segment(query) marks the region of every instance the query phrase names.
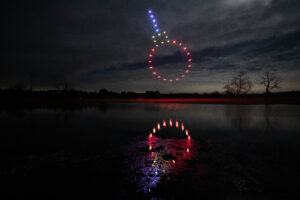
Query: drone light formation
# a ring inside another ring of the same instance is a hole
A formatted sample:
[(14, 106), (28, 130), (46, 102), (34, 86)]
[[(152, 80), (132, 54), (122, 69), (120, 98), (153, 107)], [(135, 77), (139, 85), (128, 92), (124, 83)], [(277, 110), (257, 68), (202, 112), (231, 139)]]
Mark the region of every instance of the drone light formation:
[[(148, 58), (149, 69), (151, 70), (155, 69), (155, 74), (153, 71), (152, 74), (153, 76), (162, 81), (172, 83), (177, 82), (181, 79), (185, 78), (185, 75), (190, 72), (190, 68), (192, 67), (191, 63), (192, 61), (191, 54), (192, 53), (188, 52), (187, 53), (188, 47), (184, 45), (181, 41), (173, 40), (170, 39), (166, 31), (160, 32), (160, 30), (158, 26), (158, 22), (154, 15), (152, 10), (148, 11), (150, 19), (152, 23), (154, 28), (154, 32), (152, 36), (152, 40), (155, 46), (151, 48)], [(183, 71), (179, 73), (177, 77), (170, 79), (167, 75), (159, 73), (154, 67), (152, 63), (155, 56), (155, 54), (161, 45), (171, 45), (171, 47), (179, 48), (181, 51), (185, 52), (186, 57), (187, 65), (184, 66)]]

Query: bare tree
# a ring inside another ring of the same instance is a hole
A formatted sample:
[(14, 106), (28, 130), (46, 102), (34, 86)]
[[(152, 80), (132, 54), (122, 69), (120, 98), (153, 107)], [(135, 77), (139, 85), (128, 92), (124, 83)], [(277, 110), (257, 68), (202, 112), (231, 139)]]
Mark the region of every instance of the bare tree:
[(260, 78), (260, 82), (259, 83), (263, 85), (265, 88), (265, 93), (268, 95), (270, 92), (272, 90), (280, 87), (281, 80), (280, 79), (277, 75), (273, 72), (266, 71)]
[(229, 93), (238, 95), (245, 94), (249, 93), (253, 86), (252, 82), (250, 80), (245, 71), (239, 71), (235, 76), (234, 74), (232, 78), (224, 87), (225, 90), (226, 88), (226, 92)]

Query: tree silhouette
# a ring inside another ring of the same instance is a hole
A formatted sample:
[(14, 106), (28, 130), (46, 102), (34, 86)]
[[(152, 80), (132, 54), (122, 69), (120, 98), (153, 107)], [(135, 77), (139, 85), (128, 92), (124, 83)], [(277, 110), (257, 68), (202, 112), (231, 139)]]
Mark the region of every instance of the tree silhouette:
[(248, 94), (252, 88), (253, 86), (253, 85), (248, 76), (245, 76), (248, 74), (244, 71), (239, 71), (235, 76), (234, 74), (232, 78), (224, 87), (225, 90), (226, 88), (226, 93), (239, 95), (244, 94)]
[(280, 87), (281, 81), (279, 77), (273, 72), (266, 71), (260, 78), (260, 82), (259, 83), (263, 85), (265, 88), (265, 93), (267, 96), (270, 92), (272, 90)]

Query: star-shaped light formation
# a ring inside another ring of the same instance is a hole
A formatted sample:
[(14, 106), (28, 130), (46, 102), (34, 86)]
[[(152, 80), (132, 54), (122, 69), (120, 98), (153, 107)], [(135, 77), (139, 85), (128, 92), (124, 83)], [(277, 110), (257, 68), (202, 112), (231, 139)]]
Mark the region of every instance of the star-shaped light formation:
[[(153, 24), (154, 30), (154, 35), (152, 35), (154, 45), (153, 49), (152, 47), (148, 56), (148, 68), (152, 71), (152, 75), (156, 77), (158, 79), (162, 80), (166, 82), (170, 82), (170, 83), (179, 81), (179, 80), (184, 78), (186, 74), (190, 72), (190, 68), (192, 67), (191, 61), (192, 62), (191, 54), (187, 47), (182, 42), (175, 40), (170, 40), (169, 36), (168, 36), (166, 31), (160, 32), (160, 30), (158, 26), (157, 20), (154, 15), (152, 10), (149, 10), (148, 12), (150, 19)], [(155, 54), (159, 49), (160, 46), (165, 45), (167, 45), (170, 44), (174, 47), (178, 48), (185, 53), (187, 61), (187, 63), (184, 68), (184, 69), (181, 73), (180, 72), (176, 78), (169, 78), (165, 75), (164, 74), (160, 74), (155, 68), (153, 64), (153, 58)]]

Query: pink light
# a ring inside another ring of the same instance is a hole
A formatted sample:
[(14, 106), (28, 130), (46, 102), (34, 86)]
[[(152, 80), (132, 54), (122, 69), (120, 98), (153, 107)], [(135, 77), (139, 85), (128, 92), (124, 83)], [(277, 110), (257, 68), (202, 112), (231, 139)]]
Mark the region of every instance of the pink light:
[(173, 80), (171, 79), (168, 81), (173, 82)]
[(156, 133), (156, 129), (154, 127), (153, 129), (153, 133)]
[(187, 148), (186, 151), (189, 152), (189, 148)]
[(186, 75), (181, 75), (182, 78), (186, 77), (184, 76)]
[(191, 138), (190, 134), (188, 137), (189, 141)]
[(152, 63), (151, 59), (150, 61), (149, 59), (148, 63)]
[(190, 54), (190, 52), (187, 52), (186, 55), (189, 56)]
[(151, 132), (149, 135), (150, 139), (153, 135)]
[(181, 127), (182, 131), (184, 131), (184, 124), (182, 122)]
[(190, 58), (189, 57), (188, 62), (191, 62), (193, 60)]
[(179, 122), (177, 121), (175, 122), (177, 129), (179, 126)]
[(182, 43), (181, 42), (177, 45), (182, 46)]
[(153, 66), (150, 66), (149, 69), (153, 69)]
[(162, 77), (159, 75), (156, 77), (159, 79)]
[(149, 54), (150, 59), (153, 55), (151, 54)]
[(173, 123), (171, 119), (169, 121), (169, 126), (172, 127)]
[(178, 78), (174, 79), (177, 81), (180, 79)]
[(189, 73), (189, 70), (184, 71), (187, 73)]
[(153, 52), (155, 52), (155, 49), (153, 48), (150, 50)]
[(168, 79), (164, 78), (163, 81), (166, 81)]
[(158, 72), (153, 72), (153, 75), (156, 75), (157, 73)]
[(166, 127), (166, 121), (164, 119), (163, 123), (163, 127)]
[(189, 134), (189, 132), (186, 128), (185, 133), (187, 137)]
[(173, 164), (175, 164), (177, 162), (174, 160), (172, 160)]
[(184, 51), (187, 50), (187, 47), (184, 47), (183, 49)]
[(160, 123), (157, 124), (157, 129), (160, 130)]
[(189, 64), (188, 67), (189, 68), (193, 67)]
[(152, 150), (152, 146), (150, 144), (149, 148), (150, 152)]
[(176, 44), (176, 40), (173, 40), (173, 44)]

